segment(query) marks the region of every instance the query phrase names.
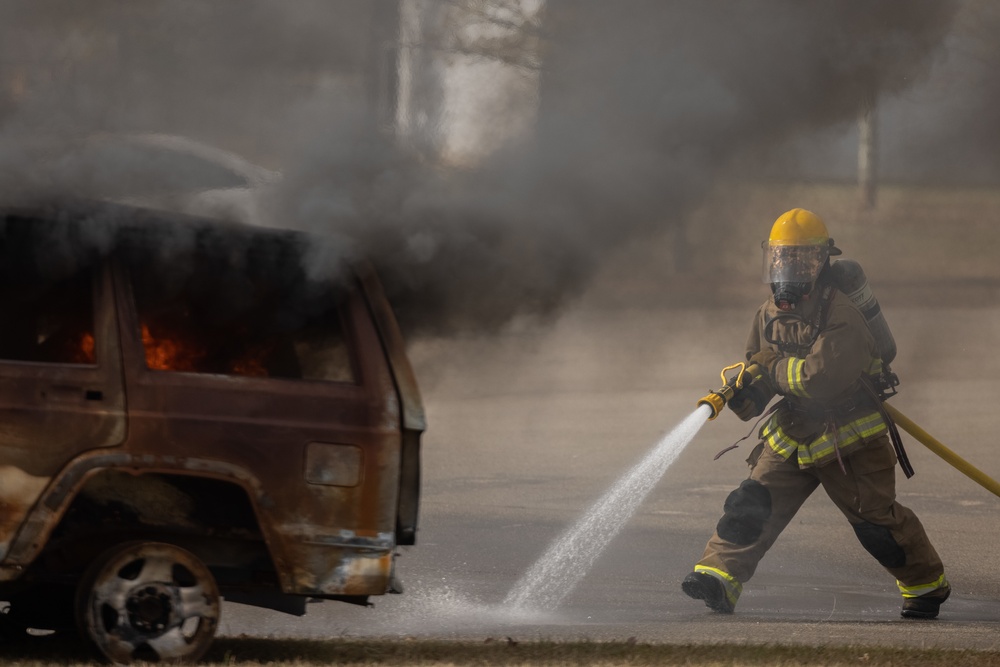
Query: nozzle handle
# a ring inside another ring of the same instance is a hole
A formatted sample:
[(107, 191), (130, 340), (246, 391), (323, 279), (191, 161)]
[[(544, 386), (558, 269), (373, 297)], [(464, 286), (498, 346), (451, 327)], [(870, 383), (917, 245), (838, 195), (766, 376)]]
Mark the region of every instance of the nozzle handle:
[[(744, 378), (747, 367), (745, 362), (740, 362), (723, 368), (720, 374), (724, 387), (731, 387), (736, 390), (743, 388)], [(726, 377), (726, 372), (734, 369), (739, 369), (733, 380), (728, 380)]]

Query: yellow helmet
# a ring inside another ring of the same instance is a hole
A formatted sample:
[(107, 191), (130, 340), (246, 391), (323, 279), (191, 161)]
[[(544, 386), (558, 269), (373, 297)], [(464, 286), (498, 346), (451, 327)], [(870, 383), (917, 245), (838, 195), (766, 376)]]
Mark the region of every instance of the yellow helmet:
[(775, 246), (832, 246), (826, 226), (821, 218), (813, 212), (800, 208), (795, 208), (779, 216), (772, 227), (768, 243)]
[(764, 256), (763, 277), (765, 283), (770, 283), (778, 304), (793, 308), (800, 298), (808, 293), (831, 255), (838, 255), (842, 252), (834, 246), (823, 220), (813, 212), (797, 207), (779, 216), (773, 225), (768, 241), (763, 243)]

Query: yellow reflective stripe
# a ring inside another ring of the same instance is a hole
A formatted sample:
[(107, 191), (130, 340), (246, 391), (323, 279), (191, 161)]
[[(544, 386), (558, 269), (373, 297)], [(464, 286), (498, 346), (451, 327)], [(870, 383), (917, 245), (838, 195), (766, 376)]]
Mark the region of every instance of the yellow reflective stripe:
[(780, 457), (787, 459), (793, 454), (797, 454), (798, 465), (805, 467), (815, 464), (835, 454), (835, 446), (842, 448), (855, 444), (860, 440), (869, 440), (885, 432), (887, 427), (880, 414), (875, 411), (838, 427), (836, 444), (831, 433), (825, 433), (818, 438), (808, 443), (802, 443), (792, 438), (777, 424), (777, 420), (773, 417), (762, 430), (760, 436)]
[(781, 428), (777, 425), (776, 421), (773, 417), (762, 431), (761, 438), (781, 457), (787, 459), (798, 449), (799, 443), (787, 436)]
[(897, 580), (897, 585), (901, 593), (904, 598), (911, 598), (918, 597), (942, 588), (948, 585), (943, 573), (938, 579), (931, 583), (913, 586), (906, 586), (901, 582)]
[(872, 360), (868, 373), (871, 375), (877, 375), (881, 373), (883, 368), (882, 359), (875, 356)]
[(742, 584), (731, 575), (719, 569), (701, 565), (695, 565), (694, 572), (707, 574), (718, 579), (723, 583), (723, 587), (731, 604), (735, 606), (742, 591)]
[(787, 382), (789, 389), (789, 393), (798, 396), (805, 397), (809, 396), (803, 385), (802, 371), (805, 363), (804, 359), (792, 357), (788, 359), (787, 366)]
[(879, 413), (871, 413), (866, 416), (848, 423), (838, 428), (836, 442), (830, 433), (825, 433), (819, 438), (802, 447), (798, 451), (798, 460), (801, 465), (809, 465), (833, 455), (836, 447), (846, 447), (863, 439), (869, 439), (886, 431), (887, 427)]

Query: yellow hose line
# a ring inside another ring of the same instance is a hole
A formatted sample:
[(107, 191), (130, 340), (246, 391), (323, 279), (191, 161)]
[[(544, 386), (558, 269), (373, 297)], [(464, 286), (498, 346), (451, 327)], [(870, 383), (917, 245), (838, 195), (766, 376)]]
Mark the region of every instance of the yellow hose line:
[(896, 423), (929, 449), (955, 468), (994, 494), (1000, 497), (1000, 484), (972, 465), (929, 434), (887, 402), (882, 404), (885, 410)]

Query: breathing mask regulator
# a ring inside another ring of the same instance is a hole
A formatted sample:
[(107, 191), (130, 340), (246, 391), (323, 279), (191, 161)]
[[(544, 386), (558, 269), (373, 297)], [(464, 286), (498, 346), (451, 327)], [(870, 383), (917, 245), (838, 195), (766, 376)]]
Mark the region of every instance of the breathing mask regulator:
[(771, 287), (775, 303), (778, 308), (783, 311), (790, 311), (794, 310), (797, 304), (811, 292), (812, 284), (807, 282), (788, 282), (784, 283), (771, 283)]

